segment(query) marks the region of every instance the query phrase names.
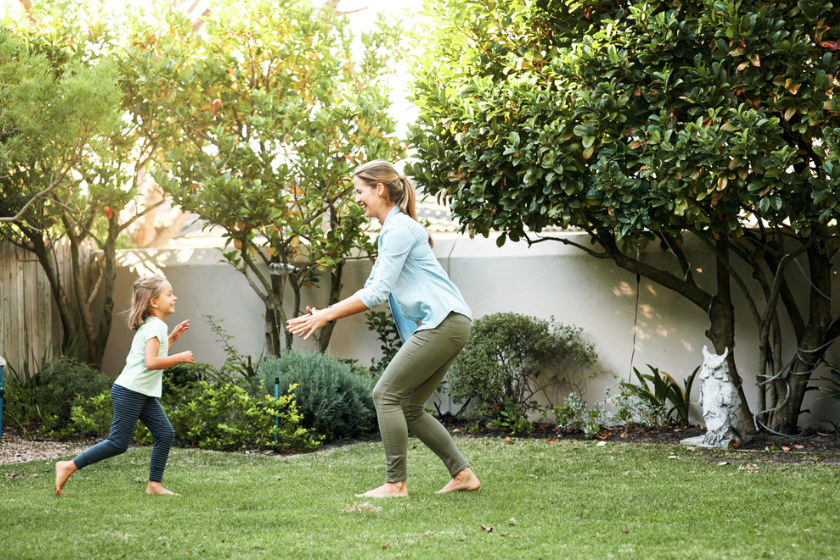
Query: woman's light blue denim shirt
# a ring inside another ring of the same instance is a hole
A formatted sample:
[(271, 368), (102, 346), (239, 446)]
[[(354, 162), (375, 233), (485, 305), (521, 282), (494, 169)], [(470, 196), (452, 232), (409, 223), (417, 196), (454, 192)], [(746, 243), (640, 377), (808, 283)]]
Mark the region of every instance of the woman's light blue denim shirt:
[(403, 213), (398, 207), (394, 206), (387, 215), (378, 236), (378, 257), (363, 288), (355, 293), (370, 310), (388, 300), (401, 338), (404, 343), (416, 330), (426, 330), (436, 328), (452, 311), (472, 319), (471, 311), (457, 288), (451, 281), (435, 257), (429, 244), (427, 232), (419, 223)]

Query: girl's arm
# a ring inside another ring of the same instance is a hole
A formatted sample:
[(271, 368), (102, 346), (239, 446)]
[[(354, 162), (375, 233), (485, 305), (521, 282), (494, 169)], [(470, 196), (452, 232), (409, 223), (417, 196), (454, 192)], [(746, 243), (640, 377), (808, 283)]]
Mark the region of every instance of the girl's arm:
[(360, 299), (357, 295), (353, 295), (329, 307), (319, 310), (307, 306), (307, 315), (292, 319), (287, 321), (287, 330), (292, 333), (302, 336), (306, 341), (313, 333), (331, 321), (368, 310), (368, 308)]
[(146, 369), (151, 370), (162, 370), (183, 362), (190, 363), (194, 363), (193, 355), (191, 351), (187, 351), (169, 356), (158, 356), (160, 345), (160, 340), (156, 337), (152, 337), (146, 342), (144, 360)]
[(178, 340), (183, 332), (189, 328), (189, 320), (186, 320), (181, 323), (177, 325), (169, 335), (168, 337), (169, 343), (168, 349), (171, 349), (172, 344), (177, 340)]

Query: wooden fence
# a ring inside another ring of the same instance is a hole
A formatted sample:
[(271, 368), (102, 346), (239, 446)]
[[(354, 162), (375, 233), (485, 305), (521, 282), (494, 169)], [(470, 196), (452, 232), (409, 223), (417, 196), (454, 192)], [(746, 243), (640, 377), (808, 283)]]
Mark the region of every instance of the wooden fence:
[[(19, 248), (8, 242), (0, 241), (0, 354), (15, 371), (22, 373), (24, 367), (29, 367), (32, 374), (45, 359), (58, 355), (61, 349), (62, 327), (46, 274), (33, 253)], [(59, 273), (69, 297), (73, 300), (72, 277), (71, 253), (69, 243), (59, 241), (54, 250)], [(86, 246), (81, 253), (86, 284), (90, 287), (90, 277), (96, 254)]]

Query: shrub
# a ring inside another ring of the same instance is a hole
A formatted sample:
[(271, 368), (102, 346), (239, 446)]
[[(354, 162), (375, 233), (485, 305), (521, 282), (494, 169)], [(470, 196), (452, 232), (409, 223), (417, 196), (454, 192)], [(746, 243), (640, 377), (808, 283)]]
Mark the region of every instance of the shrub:
[[(214, 386), (202, 380), (199, 384), (200, 391), (195, 399), (174, 410), (168, 411), (170, 419), (178, 439), (189, 445), (196, 445), (204, 449), (210, 449), (231, 451), (243, 448), (262, 449), (273, 446), (276, 433), (282, 450), (310, 451), (318, 447), (319, 441), (300, 425), (302, 418), (296, 405), (293, 386), (278, 400), (266, 393), (262, 384), (258, 384), (259, 396), (252, 396), (243, 388), (235, 384), (221, 383)], [(275, 427), (275, 419), (279, 419), (279, 427)]]
[[(584, 371), (598, 359), (593, 344), (580, 340), (581, 329), (555, 323), (553, 317), (548, 321), (514, 313), (497, 313), (479, 318), (474, 322), (470, 338), (448, 373), (449, 394), (454, 401), (473, 401), (475, 412), (495, 417), (504, 412), (509, 419), (518, 422), (517, 417), (524, 416), (530, 411), (544, 411), (550, 408), (551, 401), (547, 391), (565, 385), (578, 388), (595, 375)], [(540, 406), (535, 398), (543, 392), (549, 406)]]
[[(69, 420), (65, 425), (60, 427), (57, 423), (46, 421), (42, 427), (42, 433), (51, 439), (64, 440), (75, 438), (85, 438), (89, 437), (104, 438), (108, 435), (113, 415), (113, 410), (110, 389), (106, 389), (97, 395), (82, 399), (72, 406)], [(133, 439), (138, 445), (147, 445), (152, 443), (153, 437), (147, 428), (139, 421), (135, 429)]]
[(10, 375), (6, 377), (7, 392), (4, 401), (4, 417), (12, 420), (24, 430), (32, 422), (40, 424), (40, 431), (48, 432), (58, 427), (65, 427), (70, 420), (72, 406), (86, 399), (109, 389), (112, 381), (109, 377), (81, 361), (70, 356), (62, 356), (54, 359), (43, 361), (39, 371), (33, 372), (34, 367), (27, 362), (19, 373), (10, 367)]
[[(324, 354), (311, 354), (290, 350), (277, 357), (270, 357), (258, 364), (256, 377), (251, 381), (254, 394), (263, 394), (267, 391), (273, 396), (275, 384), (275, 378), (279, 378), (281, 394), (288, 394), (290, 386), (294, 385), (298, 406), (303, 416), (303, 426), (330, 439), (350, 438), (372, 432), (376, 429), (374, 404), (372, 398), (372, 391), (376, 380), (358, 374), (351, 365), (337, 358)], [(260, 382), (264, 383), (261, 389), (257, 386)]]
[(112, 382), (111, 378), (75, 358), (63, 356), (47, 362), (38, 374), (39, 379), (38, 388), (36, 392), (38, 402), (42, 416), (54, 415), (58, 417), (58, 423), (63, 424), (70, 421), (71, 407), (82, 400), (99, 394), (110, 389)]

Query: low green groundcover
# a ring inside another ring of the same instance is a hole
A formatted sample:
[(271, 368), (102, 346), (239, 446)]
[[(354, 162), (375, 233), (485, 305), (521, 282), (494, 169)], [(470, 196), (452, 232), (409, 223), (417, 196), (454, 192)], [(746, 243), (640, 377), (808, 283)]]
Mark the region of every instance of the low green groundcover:
[(589, 441), (511, 440), (461, 437), (456, 440), (484, 484), (476, 493), (434, 494), (449, 478), (438, 459), (419, 440), (409, 440), (409, 499), (358, 499), (352, 494), (381, 485), (384, 476), (382, 444), (366, 443), (289, 457), (173, 448), (163, 483), (182, 497), (144, 496), (151, 448), (140, 448), (75, 473), (58, 499), (53, 495), (53, 461), (0, 466), (0, 557), (7, 559), (40, 558), (242, 558), (346, 558), (499, 559), (522, 558), (791, 559), (840, 557), (839, 500), (836, 490), (838, 457), (799, 452), (785, 455), (786, 461), (769, 461), (767, 452), (689, 450), (678, 446)]

